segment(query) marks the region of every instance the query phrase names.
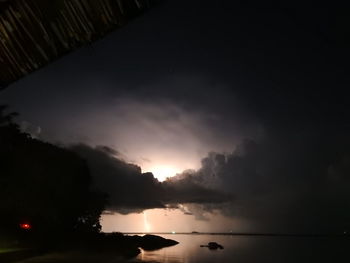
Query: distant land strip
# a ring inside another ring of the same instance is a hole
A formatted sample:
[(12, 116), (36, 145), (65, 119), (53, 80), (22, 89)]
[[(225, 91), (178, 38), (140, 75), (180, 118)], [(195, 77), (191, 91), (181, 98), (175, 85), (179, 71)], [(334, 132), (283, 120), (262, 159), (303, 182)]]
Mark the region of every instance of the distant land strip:
[(349, 233), (345, 233), (317, 234), (310, 234), (312, 233), (306, 234), (284, 233), (250, 233), (230, 232), (121, 232), (122, 234), (129, 235), (138, 235), (142, 234), (147, 235), (145, 234), (152, 235), (167, 235), (171, 234), (178, 235), (216, 235), (235, 236), (276, 236), (297, 237), (350, 237)]

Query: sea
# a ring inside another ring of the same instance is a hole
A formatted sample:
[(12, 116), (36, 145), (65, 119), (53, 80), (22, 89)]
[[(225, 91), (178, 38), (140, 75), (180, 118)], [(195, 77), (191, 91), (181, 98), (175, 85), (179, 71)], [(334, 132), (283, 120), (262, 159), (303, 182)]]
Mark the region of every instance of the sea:
[[(143, 251), (137, 256), (136, 261), (143, 262), (176, 263), (205, 263), (209, 262), (226, 263), (285, 263), (283, 262), (303, 263), (318, 262), (316, 263), (328, 262), (350, 262), (350, 240), (349, 236), (279, 236), (230, 235), (209, 234), (161, 234), (160, 236), (178, 241), (180, 243), (174, 246), (152, 251)], [(209, 242), (216, 242), (223, 246), (225, 249), (211, 250), (206, 247), (201, 247), (201, 245), (205, 245)]]

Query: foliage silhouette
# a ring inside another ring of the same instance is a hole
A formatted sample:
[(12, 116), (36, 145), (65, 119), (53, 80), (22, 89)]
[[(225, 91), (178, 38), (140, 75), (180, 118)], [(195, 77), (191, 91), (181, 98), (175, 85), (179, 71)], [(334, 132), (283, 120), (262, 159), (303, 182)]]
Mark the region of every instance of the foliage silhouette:
[[(59, 240), (73, 234), (86, 234), (99, 232), (101, 228), (99, 220), (106, 201), (106, 196), (91, 190), (91, 178), (86, 162), (73, 152), (33, 138), (29, 134), (23, 133), (13, 119), (18, 114), (14, 113), (5, 114), (7, 106), (0, 106), (0, 232), (4, 235), (20, 238), (28, 238), (40, 241)], [(31, 225), (31, 229), (24, 230), (18, 226), (22, 223), (27, 223)]]

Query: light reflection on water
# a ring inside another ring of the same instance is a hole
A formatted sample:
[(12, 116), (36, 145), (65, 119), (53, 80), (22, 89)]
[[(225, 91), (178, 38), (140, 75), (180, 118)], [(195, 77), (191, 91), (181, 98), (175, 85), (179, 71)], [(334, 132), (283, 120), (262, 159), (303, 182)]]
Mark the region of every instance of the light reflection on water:
[[(231, 236), (209, 235), (174, 235), (162, 235), (163, 237), (173, 239), (180, 242), (178, 245), (154, 251), (143, 251), (136, 259), (146, 262), (175, 263), (197, 263), (218, 262), (222, 263), (243, 262), (266, 262), (273, 263), (296, 262), (300, 263), (321, 262), (350, 262), (350, 242), (349, 238), (333, 237), (274, 237), (252, 236)], [(224, 250), (210, 250), (207, 248), (202, 248), (199, 246), (212, 241), (216, 242), (224, 246)]]

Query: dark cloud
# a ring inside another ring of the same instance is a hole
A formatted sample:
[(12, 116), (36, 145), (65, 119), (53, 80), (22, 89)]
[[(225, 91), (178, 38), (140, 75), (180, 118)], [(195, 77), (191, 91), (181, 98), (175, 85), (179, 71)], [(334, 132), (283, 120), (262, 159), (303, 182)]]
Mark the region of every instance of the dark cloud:
[[(305, 232), (340, 232), (349, 228), (350, 210), (350, 199), (347, 188), (350, 182), (349, 171), (350, 141), (348, 137), (339, 137), (338, 132), (321, 130), (316, 135), (314, 129), (296, 132), (292, 131), (286, 133), (270, 134), (260, 141), (246, 140), (240, 144), (234, 152), (230, 154), (211, 153), (202, 160), (202, 167), (190, 175), (179, 175), (184, 184), (189, 181), (211, 189), (228, 193), (235, 197), (233, 201), (228, 204), (214, 206), (216, 210), (220, 207), (222, 213), (237, 219), (244, 219), (252, 223), (251, 228), (256, 231)], [(211, 210), (213, 206), (209, 206), (205, 209)]]
[(175, 182), (167, 182), (161, 183), (155, 178), (152, 173), (142, 173), (140, 167), (136, 165), (128, 163), (120, 159), (115, 155), (116, 151), (105, 146), (101, 146), (94, 148), (81, 144), (70, 147), (70, 149), (77, 153), (87, 161), (89, 167), (97, 190), (107, 193), (109, 197), (109, 203), (107, 209), (110, 211), (116, 211), (120, 213), (128, 213), (138, 211), (149, 208), (164, 208), (174, 205), (176, 208), (179, 203), (221, 203), (227, 201), (227, 196), (225, 194), (200, 185), (194, 182), (179, 180)]
[(109, 209), (129, 209), (134, 208), (138, 209), (147, 208), (164, 207), (158, 197), (161, 188), (159, 182), (154, 178), (152, 174), (142, 174), (140, 167), (130, 164), (118, 159), (114, 155), (114, 150), (107, 147), (102, 147), (92, 148), (86, 145), (77, 145), (70, 148), (76, 152), (85, 159), (86, 159), (97, 189), (107, 193), (109, 196)]

